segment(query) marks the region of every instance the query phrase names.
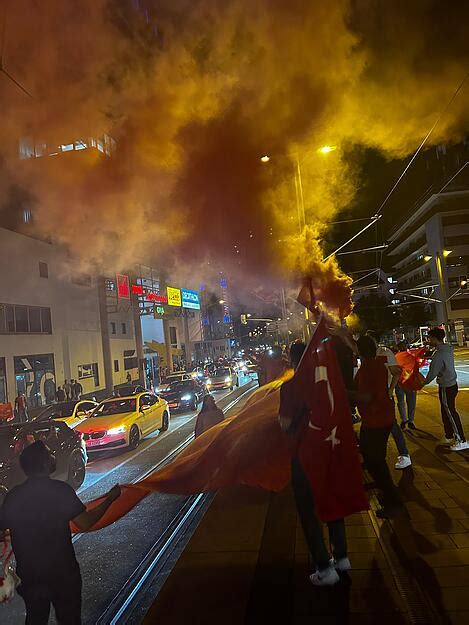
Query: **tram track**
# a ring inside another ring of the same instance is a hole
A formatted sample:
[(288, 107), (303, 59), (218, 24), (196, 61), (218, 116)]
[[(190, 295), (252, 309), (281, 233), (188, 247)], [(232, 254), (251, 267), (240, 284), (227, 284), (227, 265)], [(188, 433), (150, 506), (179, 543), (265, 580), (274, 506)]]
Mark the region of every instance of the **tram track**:
[[(140, 596), (156, 577), (160, 574), (168, 559), (184, 536), (191, 528), (198, 517), (214, 496), (214, 493), (200, 493), (186, 498), (173, 517), (162, 534), (157, 538), (146, 552), (120, 589), (113, 597), (101, 614), (94, 622), (97, 625), (115, 625), (126, 623), (134, 608), (139, 601)], [(156, 470), (171, 462), (181, 451), (191, 443), (195, 435), (192, 433), (164, 457), (148, 469), (137, 479), (133, 480), (132, 484), (145, 478)], [(222, 408), (227, 412), (237, 405), (246, 396), (255, 389), (251, 387), (229, 402)], [(85, 534), (77, 534), (75, 540), (76, 540)]]

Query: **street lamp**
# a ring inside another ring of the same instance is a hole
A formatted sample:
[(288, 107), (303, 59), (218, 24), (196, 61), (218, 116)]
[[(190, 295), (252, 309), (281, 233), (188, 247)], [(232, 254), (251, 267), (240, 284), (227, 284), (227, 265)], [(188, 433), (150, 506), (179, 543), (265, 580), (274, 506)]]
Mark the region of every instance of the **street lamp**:
[(317, 151), (322, 154), (327, 154), (337, 149), (337, 146), (326, 145), (324, 146), (323, 146)]
[(262, 161), (260, 162), (266, 163), (270, 161), (270, 157), (266, 154), (266, 155), (261, 156), (260, 160)]

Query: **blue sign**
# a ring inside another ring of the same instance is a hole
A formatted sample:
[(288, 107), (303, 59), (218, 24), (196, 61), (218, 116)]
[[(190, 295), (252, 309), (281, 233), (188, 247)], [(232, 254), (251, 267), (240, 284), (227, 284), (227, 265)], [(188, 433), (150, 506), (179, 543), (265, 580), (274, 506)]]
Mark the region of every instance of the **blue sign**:
[(229, 342), (231, 347), (236, 347), (237, 341), (236, 343), (236, 339), (230, 339)]
[(200, 300), (198, 292), (193, 290), (185, 289), (181, 289), (182, 301), (182, 307), (191, 309), (200, 310), (201, 306), (200, 305)]
[(227, 324), (230, 323), (231, 323), (231, 316), (226, 314), (225, 314), (223, 318), (223, 323)]

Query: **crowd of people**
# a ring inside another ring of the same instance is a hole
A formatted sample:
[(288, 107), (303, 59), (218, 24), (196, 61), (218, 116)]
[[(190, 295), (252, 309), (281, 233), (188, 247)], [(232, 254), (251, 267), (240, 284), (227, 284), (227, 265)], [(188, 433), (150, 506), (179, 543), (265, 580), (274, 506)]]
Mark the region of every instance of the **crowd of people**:
[[(43, 442), (35, 442), (24, 449), (19, 460), (27, 479), (8, 493), (0, 510), (0, 530), (9, 530), (21, 583), (18, 589), (26, 604), (26, 624), (48, 623), (50, 605), (54, 606), (58, 622), (67, 624), (80, 623), (81, 605), (81, 578), (71, 539), (70, 521), (82, 531), (94, 526), (120, 494), (120, 486), (115, 486), (95, 509), (88, 511), (70, 486), (50, 478), (55, 469), (53, 457)], [(346, 331), (332, 324), (329, 338), (333, 344), (348, 402), (351, 424), (354, 411), (358, 410), (360, 425), (356, 440), (364, 465), (381, 495), (382, 506), (376, 513), (378, 517), (389, 519), (407, 513), (387, 462), (389, 436), (393, 435), (399, 454), (395, 468), (403, 471), (412, 465), (404, 434), (404, 428), (415, 428), (416, 390), (406, 387), (398, 361), (392, 350), (381, 344), (378, 333), (369, 332), (355, 339)], [(291, 483), (301, 523), (314, 567), (310, 580), (316, 586), (329, 586), (338, 582), (341, 574), (351, 569), (352, 564), (348, 556), (345, 523), (343, 517), (327, 521), (329, 540), (325, 541), (313, 490), (298, 454), (291, 453)], [(461, 451), (469, 448), (455, 402), (458, 393), (457, 378), (452, 347), (445, 342), (445, 331), (434, 327), (428, 334), (428, 341), (435, 350), (427, 375), (419, 380), (421, 387), (437, 379), (444, 433), (443, 444), (449, 444), (452, 451)], [(196, 421), (195, 434), (197, 438), (224, 420), (224, 415), (211, 395), (207, 395)], [(301, 342), (294, 342), (289, 349), (289, 366), (296, 371), (307, 345)], [(63, 388), (66, 399), (78, 398), (72, 382), (65, 381)], [(290, 425), (283, 423), (279, 413), (279, 427), (291, 436)], [(395, 412), (396, 402), (401, 421), (399, 426)], [(406, 346), (400, 345), (397, 351), (401, 353)], [(360, 364), (357, 370), (357, 356)]]

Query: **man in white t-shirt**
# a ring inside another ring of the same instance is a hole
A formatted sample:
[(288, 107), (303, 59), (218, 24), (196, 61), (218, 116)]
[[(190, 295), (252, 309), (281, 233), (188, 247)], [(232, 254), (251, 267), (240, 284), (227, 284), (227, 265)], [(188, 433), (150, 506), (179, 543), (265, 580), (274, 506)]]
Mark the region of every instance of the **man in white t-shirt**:
[[(380, 335), (375, 331), (368, 331), (367, 334), (371, 336), (375, 341), (377, 345), (377, 356), (383, 356), (387, 358), (388, 378), (388, 383), (389, 395), (394, 401), (394, 392), (400, 376), (401, 370), (394, 354), (389, 348), (379, 343)], [(404, 435), (396, 420), (395, 419), (391, 430), (399, 455), (395, 464), (395, 468), (401, 470), (411, 466), (412, 462), (410, 456), (406, 443)]]

